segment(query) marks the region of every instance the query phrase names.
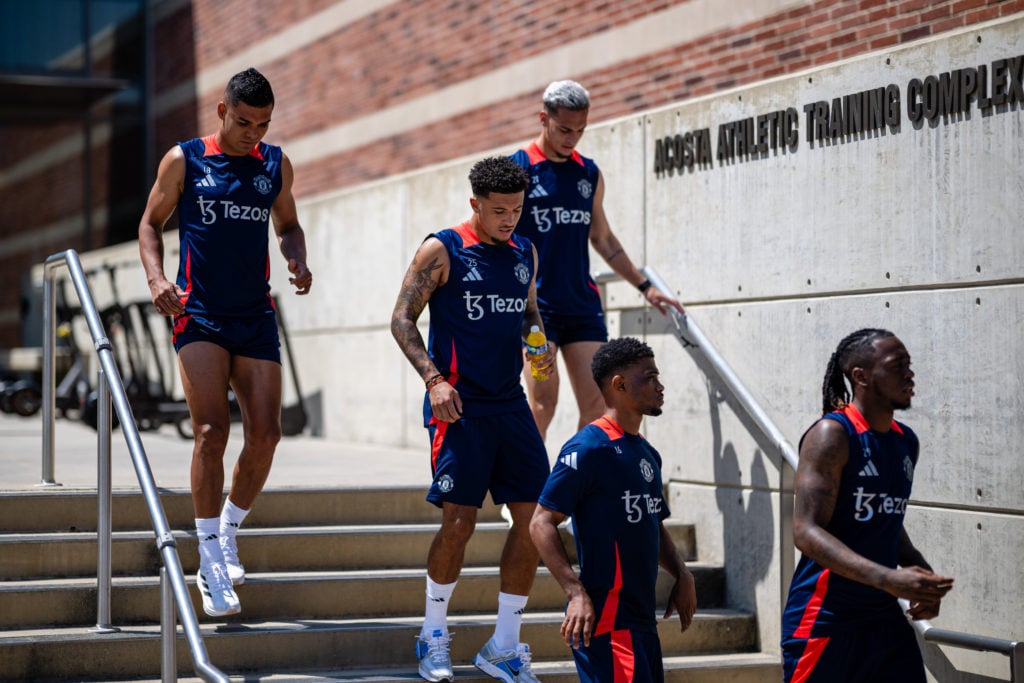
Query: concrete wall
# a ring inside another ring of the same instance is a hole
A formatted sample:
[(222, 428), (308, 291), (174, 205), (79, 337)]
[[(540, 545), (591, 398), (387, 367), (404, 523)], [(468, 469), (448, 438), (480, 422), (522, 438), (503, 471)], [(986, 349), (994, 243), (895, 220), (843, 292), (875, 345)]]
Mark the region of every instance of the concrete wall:
[[(1024, 175), (1020, 170), (1024, 125), (1020, 102), (912, 123), (908, 119), (908, 82), (1024, 54), (1024, 20), (1017, 18), (592, 127), (581, 149), (601, 164), (610, 189), (606, 201), (613, 227), (635, 260), (655, 266), (688, 305), (689, 311), (793, 443), (819, 413), (821, 380), (828, 356), (843, 335), (862, 326), (887, 326), (904, 340), (914, 357), (919, 387), (914, 409), (904, 417), (920, 433), (923, 451), (907, 528), (936, 569), (958, 577), (937, 625), (1001, 637), (1023, 638), (1024, 553), (1017, 542), (1024, 532), (1023, 408), (1024, 239), (1019, 231)], [(292, 306), (288, 311), (323, 391), (324, 433), (407, 445), (426, 444), (418, 419), (422, 387), (389, 338), (388, 319), (401, 277), (416, 246), (429, 231), (455, 223), (468, 215), (466, 171), (475, 157), (304, 203), (304, 221), (315, 255), (339, 254), (317, 268), (318, 306)], [(612, 334), (644, 334), (655, 347), (669, 392), (665, 415), (644, 428), (666, 457), (674, 515), (697, 523), (702, 559), (727, 562), (731, 604), (758, 610), (764, 649), (777, 648), (779, 607), (779, 457), (724, 403), (680, 347), (662, 317), (641, 310), (639, 296), (620, 283), (606, 288)], [(894, 126), (808, 143), (805, 105), (891, 84), (899, 90), (901, 121)], [(799, 113), (797, 145), (719, 163), (718, 125), (792, 107)], [(711, 133), (713, 164), (679, 172), (654, 172), (655, 140), (705, 128)], [(929, 666), (949, 681), (950, 667), (999, 677), (1009, 671), (1006, 658), (928, 647)], [(571, 394), (563, 386), (561, 408), (547, 443), (552, 454), (576, 426)]]
[[(1024, 386), (1024, 238), (1019, 230), (1024, 199), (1024, 117), (1021, 101), (912, 123), (906, 111), (909, 81), (1024, 54), (1024, 16), (989, 24), (588, 128), (581, 151), (599, 161), (610, 189), (606, 201), (613, 227), (635, 261), (652, 265), (670, 282), (702, 328), (793, 443), (819, 414), (821, 375), (838, 339), (861, 326), (884, 326), (900, 335), (915, 359), (918, 386), (914, 409), (903, 417), (921, 436), (922, 454), (907, 529), (936, 570), (958, 578), (936, 625), (999, 637), (1023, 639), (1024, 553), (1018, 540), (1024, 536)], [(427, 438), (420, 424), (421, 384), (389, 336), (390, 314), (405, 267), (425, 234), (463, 220), (469, 213), (466, 172), (480, 155), (300, 202), (316, 284), (310, 298), (283, 297), (304, 387), (320, 408), (313, 428), (326, 437), (425, 447)], [(620, 283), (606, 287), (611, 333), (644, 335), (654, 347), (669, 391), (663, 416), (644, 425), (646, 434), (665, 456), (674, 516), (697, 523), (701, 559), (727, 562), (730, 603), (758, 611), (763, 649), (778, 649), (780, 458), (722, 399), (680, 347), (665, 319), (642, 309), (639, 295)], [(809, 143), (804, 105), (894, 84), (901, 97), (901, 124)], [(793, 107), (799, 114), (797, 145), (721, 162), (716, 158), (719, 125)], [(655, 173), (655, 141), (703, 128), (711, 135), (712, 163), (679, 172)], [(1006, 658), (927, 647), (929, 668), (941, 680), (976, 680), (972, 675), (1007, 676)], [(560, 411), (548, 437), (552, 455), (576, 427), (571, 393), (563, 386)], [(272, 277), (276, 290), (287, 291), (286, 271), (277, 260)]]

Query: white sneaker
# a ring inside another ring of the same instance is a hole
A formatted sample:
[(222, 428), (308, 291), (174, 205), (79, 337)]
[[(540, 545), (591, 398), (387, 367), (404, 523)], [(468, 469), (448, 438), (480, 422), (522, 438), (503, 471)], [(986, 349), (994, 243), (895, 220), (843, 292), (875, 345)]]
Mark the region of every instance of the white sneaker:
[(495, 645), (492, 636), (474, 657), (473, 662), (476, 667), (493, 678), (509, 683), (516, 683), (523, 667), (518, 649), (512, 649), (501, 651)]
[(418, 671), (421, 677), (427, 681), (437, 682), (454, 680), (454, 673), (452, 667), (450, 653), (450, 635), (444, 635), (440, 629), (435, 629), (431, 636), (425, 639), (420, 635), (416, 637), (415, 652), (419, 665)]
[(532, 671), (531, 665), (532, 655), (529, 645), (525, 643), (519, 643), (517, 650), (522, 665), (517, 676), (517, 683), (540, 683), (540, 681)]
[(197, 582), (202, 598), (204, 612), (208, 615), (216, 617), (239, 613), (241, 609), (239, 600), (232, 586), (225, 564), (221, 563), (213, 563), (213, 564), (201, 567), (197, 573)]
[(228, 575), (233, 585), (241, 585), (245, 583), (246, 572), (244, 567), (239, 560), (236, 537), (221, 534), (219, 537), (220, 544), (224, 557)]

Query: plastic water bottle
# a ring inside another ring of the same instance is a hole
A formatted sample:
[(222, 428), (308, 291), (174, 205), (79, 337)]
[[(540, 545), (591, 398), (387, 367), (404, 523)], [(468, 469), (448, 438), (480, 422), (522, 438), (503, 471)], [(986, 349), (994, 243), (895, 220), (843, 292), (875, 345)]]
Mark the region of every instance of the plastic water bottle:
[(526, 339), (526, 352), (531, 364), (531, 375), (538, 381), (543, 381), (548, 379), (548, 372), (538, 369), (536, 364), (541, 357), (548, 351), (548, 347), (545, 335), (540, 330), (539, 326), (533, 325)]

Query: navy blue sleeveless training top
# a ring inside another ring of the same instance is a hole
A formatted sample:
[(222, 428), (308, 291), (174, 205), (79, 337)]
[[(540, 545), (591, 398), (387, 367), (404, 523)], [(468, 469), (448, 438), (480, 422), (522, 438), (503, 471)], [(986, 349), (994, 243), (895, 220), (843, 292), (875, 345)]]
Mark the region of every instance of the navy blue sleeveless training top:
[(217, 317), (242, 317), (262, 315), (273, 311), (270, 295), (269, 276), (268, 230), (271, 207), (281, 189), (281, 148), (260, 142), (249, 155), (242, 157), (225, 154), (218, 146), (213, 135), (180, 143), (186, 163), (183, 191), (178, 203), (180, 256), (177, 284), (186, 294), (186, 313)]
[[(834, 420), (844, 426), (849, 437), (849, 456), (842, 472), (834, 511), (826, 529), (855, 552), (877, 563), (894, 569), (898, 563), (900, 543), (919, 447), (918, 439), (909, 427), (894, 420), (890, 430), (884, 433), (872, 430), (856, 407), (848, 405), (842, 410), (826, 414), (823, 419)], [(809, 638), (828, 634), (832, 628), (859, 621), (891, 608), (897, 599), (883, 591), (832, 573), (806, 556), (801, 557), (793, 577), (783, 617), (783, 637)]]
[(590, 275), (589, 238), (593, 207), (593, 195), (597, 188), (599, 169), (593, 161), (575, 152), (569, 160), (559, 163), (549, 161), (535, 142), (528, 147), (513, 154), (511, 159), (525, 169), (530, 179), (524, 202), (524, 208), (516, 232), (530, 239), (537, 246), (539, 261), (537, 283), (538, 306), (542, 314), (587, 317), (602, 314), (600, 291)]
[[(468, 221), (455, 227), (431, 234), (443, 243), (449, 255), (450, 268), (447, 281), (433, 292), (428, 304), (430, 319), (428, 351), (437, 368), (459, 392), (463, 405), (463, 415), (468, 417), (497, 414), (526, 406), (520, 375), (523, 367), (522, 348), (524, 311), (534, 270), (533, 248), (529, 240), (515, 234), (505, 246), (481, 243)], [(424, 424), (430, 423), (429, 391), (424, 400)]]

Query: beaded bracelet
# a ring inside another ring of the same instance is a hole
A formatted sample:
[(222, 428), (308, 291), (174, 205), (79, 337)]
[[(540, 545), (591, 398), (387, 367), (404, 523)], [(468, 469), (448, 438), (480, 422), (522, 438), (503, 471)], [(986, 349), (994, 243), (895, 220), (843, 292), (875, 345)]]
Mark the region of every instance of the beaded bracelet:
[(433, 376), (425, 382), (426, 389), (429, 391), (431, 389), (435, 386), (441, 383), (447, 381), (444, 375), (439, 373)]

